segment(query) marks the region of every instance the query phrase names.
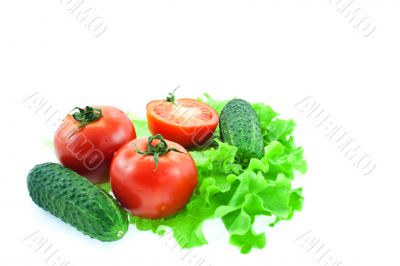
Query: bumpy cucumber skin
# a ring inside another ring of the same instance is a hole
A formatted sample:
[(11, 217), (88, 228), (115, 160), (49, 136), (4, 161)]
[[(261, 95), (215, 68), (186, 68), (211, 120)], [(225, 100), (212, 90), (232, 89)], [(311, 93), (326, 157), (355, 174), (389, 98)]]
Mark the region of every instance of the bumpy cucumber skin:
[(113, 241), (121, 239), (128, 229), (128, 220), (126, 212), (120, 206), (110, 195), (83, 177), (71, 170), (55, 163), (45, 163), (36, 166), (30, 171), (27, 178), (27, 182), (29, 193), (33, 201), (39, 206), (48, 211), (65, 222), (70, 224), (85, 234), (93, 238), (103, 241)]
[(237, 161), (243, 164), (247, 164), (251, 158), (262, 158), (264, 154), (264, 147), (263, 136), (260, 127), (258, 117), (250, 104), (242, 99), (234, 99), (229, 101), (222, 110), (220, 116), (220, 132), (222, 141), (237, 147), (238, 149), (236, 156)]

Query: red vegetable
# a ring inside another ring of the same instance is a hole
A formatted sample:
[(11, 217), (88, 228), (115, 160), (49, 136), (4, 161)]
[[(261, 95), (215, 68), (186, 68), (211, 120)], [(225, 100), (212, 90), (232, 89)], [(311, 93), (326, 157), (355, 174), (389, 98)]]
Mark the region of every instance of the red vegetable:
[(147, 104), (147, 118), (149, 131), (153, 134), (160, 134), (167, 139), (178, 143), (187, 148), (200, 146), (207, 142), (213, 134), (218, 124), (219, 120), (218, 113), (210, 106), (194, 99), (181, 99), (175, 100), (172, 93), (172, 99), (168, 97), (166, 101), (158, 100), (152, 101)]
[(125, 113), (115, 107), (107, 106), (101, 106), (91, 107), (87, 106), (85, 109), (76, 108), (78, 111), (71, 115), (67, 115), (56, 133), (54, 141), (56, 154), (60, 162), (65, 166), (75, 171), (95, 183), (101, 183), (109, 180), (109, 167), (114, 154), (122, 145), (136, 137), (135, 129), (132, 123)]
[(180, 210), (187, 202), (191, 196), (197, 184), (197, 170), (194, 162), (189, 153), (179, 144), (166, 140), (161, 135), (157, 135), (153, 137), (136, 139), (124, 145), (116, 154), (111, 164), (110, 175), (111, 186), (113, 193), (120, 203), (124, 207), (133, 214), (145, 218), (163, 218), (174, 214)]

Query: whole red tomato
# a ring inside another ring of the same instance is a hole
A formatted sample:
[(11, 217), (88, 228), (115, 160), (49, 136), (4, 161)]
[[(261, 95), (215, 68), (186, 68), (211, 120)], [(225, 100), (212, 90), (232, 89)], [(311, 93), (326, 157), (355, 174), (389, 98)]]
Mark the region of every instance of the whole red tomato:
[(164, 140), (160, 134), (153, 137), (136, 139), (125, 144), (115, 155), (112, 161), (110, 171), (110, 180), (113, 193), (123, 207), (130, 211), (134, 215), (145, 218), (163, 218), (174, 214), (180, 210), (187, 202), (191, 196), (197, 184), (197, 170), (194, 161), (188, 152), (180, 145), (170, 141)]
[(115, 107), (107, 106), (101, 106), (91, 107), (87, 106), (86, 108), (76, 108), (78, 111), (66, 117), (56, 132), (54, 140), (56, 154), (60, 162), (65, 166), (75, 171), (95, 183), (101, 183), (109, 180), (109, 167), (114, 154), (122, 145), (136, 137), (135, 129), (132, 123), (125, 113)]

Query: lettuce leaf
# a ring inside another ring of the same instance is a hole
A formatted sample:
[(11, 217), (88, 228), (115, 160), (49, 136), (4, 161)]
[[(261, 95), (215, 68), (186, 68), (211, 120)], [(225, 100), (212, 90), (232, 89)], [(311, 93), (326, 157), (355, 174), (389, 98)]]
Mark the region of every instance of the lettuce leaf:
[[(129, 220), (140, 230), (150, 230), (155, 233), (162, 235), (168, 230), (172, 230), (176, 240), (182, 248), (190, 248), (208, 244), (202, 229), (204, 222), (210, 219), (221, 219), (230, 236), (230, 243), (240, 248), (241, 253), (248, 253), (254, 248), (263, 248), (266, 244), (266, 237), (264, 232), (256, 234), (253, 227), (256, 216), (270, 216), (275, 219), (268, 225), (273, 226), (280, 221), (291, 219), (295, 212), (302, 209), (303, 201), (302, 188), (292, 188), (291, 183), (295, 176), (296, 172), (305, 173), (307, 169), (307, 164), (303, 156), (303, 149), (296, 146), (292, 135), (295, 125), (294, 120), (285, 120), (278, 118), (278, 114), (270, 107), (262, 103), (256, 103), (252, 105), (258, 116), (264, 139), (265, 153), (262, 159), (253, 158), (245, 168), (235, 162), (237, 148), (216, 139), (216, 146), (203, 150), (190, 151), (198, 169), (198, 185), (189, 202), (178, 214), (168, 218), (152, 220), (139, 218), (131, 215)], [(215, 108), (219, 113), (227, 102), (213, 100), (209, 95), (205, 95), (205, 102)], [(145, 121), (134, 120), (135, 126), (138, 132), (148, 133)]]
[(134, 125), (137, 137), (146, 137), (150, 135), (151, 135), (148, 129), (147, 125), (147, 121), (145, 120), (140, 119), (139, 117), (131, 113), (127, 113), (128, 116), (132, 121)]

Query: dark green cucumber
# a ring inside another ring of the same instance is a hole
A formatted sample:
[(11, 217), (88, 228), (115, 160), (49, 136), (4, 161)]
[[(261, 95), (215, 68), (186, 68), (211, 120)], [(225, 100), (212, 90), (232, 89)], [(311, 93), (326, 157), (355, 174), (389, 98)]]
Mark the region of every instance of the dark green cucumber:
[(45, 163), (36, 166), (30, 171), (27, 178), (27, 182), (29, 193), (33, 201), (39, 206), (48, 211), (65, 222), (70, 224), (85, 234), (102, 241), (114, 241), (122, 238), (128, 228), (128, 220), (126, 212), (120, 206), (111, 196), (85, 178), (71, 170), (55, 163)]
[(257, 115), (249, 103), (240, 99), (233, 99), (227, 103), (221, 112), (219, 125), (220, 129), (221, 139), (227, 143), (237, 147), (238, 149), (236, 156), (237, 161), (244, 164), (247, 164), (251, 158), (262, 158), (264, 154), (264, 149), (263, 136), (260, 127)]

